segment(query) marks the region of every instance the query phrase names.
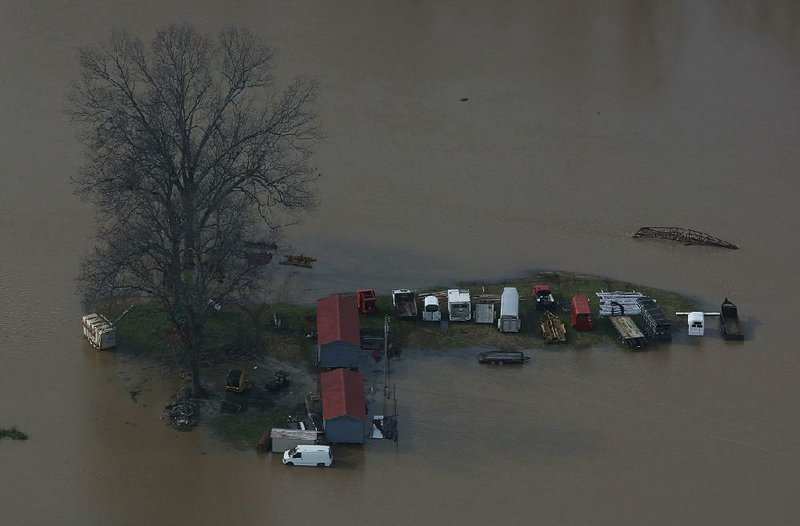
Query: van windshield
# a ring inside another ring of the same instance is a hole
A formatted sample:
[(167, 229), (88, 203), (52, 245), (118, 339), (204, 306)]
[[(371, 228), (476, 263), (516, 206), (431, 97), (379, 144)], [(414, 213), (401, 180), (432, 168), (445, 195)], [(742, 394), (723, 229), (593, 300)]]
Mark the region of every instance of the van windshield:
[(288, 455), (291, 456), (293, 456), (297, 451), (297, 447), (293, 447), (288, 451)]

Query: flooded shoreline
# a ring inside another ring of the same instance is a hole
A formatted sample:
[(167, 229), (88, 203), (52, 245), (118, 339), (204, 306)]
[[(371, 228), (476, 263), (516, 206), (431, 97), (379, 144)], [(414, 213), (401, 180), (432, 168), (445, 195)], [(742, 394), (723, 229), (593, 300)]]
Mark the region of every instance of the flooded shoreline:
[[(760, 0), (737, 6), (726, 2), (597, 2), (350, 4), (322, 2), (178, 2), (167, 6), (81, 0), (69, 5), (0, 1), (0, 87), (0, 427), (17, 425), (30, 439), (0, 442), (0, 508), (10, 524), (156, 524), (228, 522), (232, 509), (246, 522), (313, 520), (337, 524), (374, 522), (376, 502), (385, 524), (452, 522), (463, 524), (595, 523), (614, 524), (792, 523), (800, 511), (794, 490), (799, 485), (800, 425), (795, 417), (800, 361), (792, 340), (796, 325), (792, 299), (800, 295), (794, 244), (799, 161), (800, 13), (790, 0)], [(77, 48), (92, 45), (120, 27), (147, 38), (167, 23), (186, 20), (212, 33), (229, 24), (247, 26), (275, 47), (279, 79), (301, 74), (318, 79), (320, 120), (327, 138), (314, 158), (321, 171), (318, 210), (285, 232), (294, 252), (317, 257), (314, 270), (287, 270), (274, 281), (274, 296), (306, 303), (330, 293), (372, 287), (384, 292), (399, 284), (410, 288), (525, 275), (530, 268), (605, 275), (680, 293), (713, 310), (726, 295), (740, 307), (749, 340), (734, 348), (714, 336), (678, 342), (661, 352), (634, 353), (605, 348), (537, 354), (523, 369), (486, 371), (475, 363), (472, 351), (413, 351), (404, 355), (396, 370), (401, 436), (399, 445), (343, 451), (343, 469), (301, 471), (226, 447), (209, 433), (177, 433), (161, 423), (159, 403), (177, 390), (150, 379), (134, 403), (135, 374), (119, 357), (87, 349), (80, 335), (81, 306), (74, 282), (82, 255), (92, 246), (93, 212), (72, 194), (70, 178), (80, 170), (82, 151), (63, 112), (64, 95), (77, 72)], [(641, 225), (679, 225), (711, 233), (742, 247), (734, 252), (629, 239)]]

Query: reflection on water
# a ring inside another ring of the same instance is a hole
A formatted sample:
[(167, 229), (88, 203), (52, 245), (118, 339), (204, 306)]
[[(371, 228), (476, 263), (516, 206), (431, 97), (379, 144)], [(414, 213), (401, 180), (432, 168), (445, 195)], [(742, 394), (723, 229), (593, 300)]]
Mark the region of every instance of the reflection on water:
[[(800, 361), (789, 337), (796, 321), (786, 299), (799, 295), (794, 246), (799, 165), (800, 9), (791, 1), (727, 2), (431, 2), (356, 4), (326, 2), (221, 4), (207, 1), (160, 6), (82, 1), (68, 6), (2, 2), (0, 13), (0, 241), (0, 425), (18, 425), (32, 440), (0, 443), (0, 508), (9, 524), (152, 524), (244, 522), (322, 520), (335, 524), (457, 522), (462, 524), (609, 523), (789, 523), (796, 515), (800, 435), (796, 415)], [(308, 301), (333, 291), (439, 286), (462, 280), (488, 280), (553, 268), (608, 275), (689, 293), (714, 310), (726, 294), (739, 305), (750, 340), (733, 347), (710, 335), (697, 340), (678, 333), (673, 345), (640, 355), (610, 348), (539, 352), (522, 368), (480, 368), (471, 351), (407, 351), (396, 366), (401, 442), (338, 449), (336, 470), (288, 470), (274, 458), (230, 450), (203, 430), (183, 435), (163, 425), (160, 411), (177, 381), (163, 371), (142, 371), (111, 353), (96, 354), (81, 341), (78, 325), (81, 309), (72, 281), (93, 229), (92, 212), (72, 195), (68, 178), (79, 170), (81, 151), (62, 112), (63, 96), (75, 72), (76, 47), (93, 44), (118, 26), (148, 36), (159, 26), (187, 16), (203, 30), (245, 23), (277, 47), (280, 75), (310, 74), (321, 82), (320, 112), (328, 138), (318, 153), (322, 207), (287, 235), (297, 248), (319, 259), (315, 270), (282, 269), (273, 287), (284, 298)], [(743, 246), (736, 252), (629, 239), (644, 225), (674, 225), (700, 229)], [(142, 388), (137, 403), (128, 393)]]

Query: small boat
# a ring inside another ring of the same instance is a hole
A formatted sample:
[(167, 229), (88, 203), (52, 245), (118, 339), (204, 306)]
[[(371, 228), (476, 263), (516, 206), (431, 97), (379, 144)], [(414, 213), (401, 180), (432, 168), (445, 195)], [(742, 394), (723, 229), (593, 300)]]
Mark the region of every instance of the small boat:
[(521, 364), (530, 359), (530, 357), (525, 355), (521, 352), (517, 351), (488, 351), (479, 353), (478, 358), (478, 362), (482, 364), (504, 365), (507, 364)]

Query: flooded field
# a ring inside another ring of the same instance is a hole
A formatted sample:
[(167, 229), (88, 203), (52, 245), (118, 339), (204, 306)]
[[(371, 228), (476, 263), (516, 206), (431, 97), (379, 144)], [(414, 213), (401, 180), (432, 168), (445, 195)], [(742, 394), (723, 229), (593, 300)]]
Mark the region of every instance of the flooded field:
[[(800, 512), (797, 489), (800, 485), (800, 359), (796, 350), (797, 238), (800, 149), (800, 9), (792, 1), (711, 2), (382, 2), (137, 2), (0, 2), (0, 422), (17, 426), (31, 436), (27, 442), (0, 441), (0, 524), (149, 524), (259, 522), (526, 524), (790, 524)], [(318, 152), (320, 208), (286, 233), (295, 250), (318, 258), (314, 270), (281, 268), (273, 288), (276, 296), (306, 302), (331, 292), (445, 285), (464, 280), (497, 280), (547, 268), (603, 275), (681, 292), (715, 311), (726, 295), (739, 306), (748, 340), (728, 345), (714, 334), (691, 340), (681, 333), (670, 346), (637, 354), (615, 347), (537, 353), (524, 367), (480, 368), (474, 350), (408, 351), (395, 366), (401, 441), (337, 449), (337, 466), (332, 470), (287, 469), (275, 455), (261, 457), (227, 447), (205, 430), (180, 434), (161, 422), (161, 410), (181, 380), (164, 370), (140, 367), (112, 353), (95, 353), (81, 340), (74, 278), (93, 231), (92, 210), (73, 196), (70, 181), (82, 163), (82, 150), (63, 111), (65, 93), (77, 72), (76, 51), (123, 27), (146, 38), (166, 23), (188, 20), (205, 32), (231, 24), (246, 25), (275, 47), (279, 76), (308, 75), (320, 81), (319, 114), (327, 137)], [(630, 238), (638, 227), (672, 225), (702, 230), (743, 247), (734, 251)]]

